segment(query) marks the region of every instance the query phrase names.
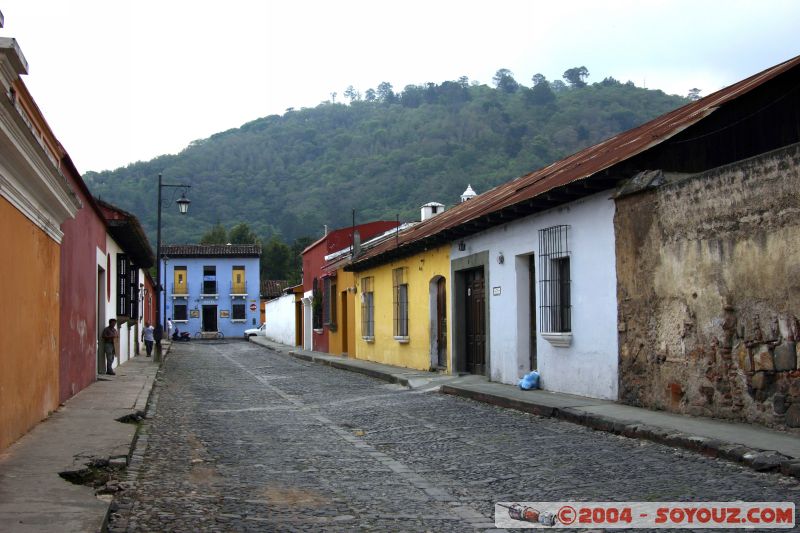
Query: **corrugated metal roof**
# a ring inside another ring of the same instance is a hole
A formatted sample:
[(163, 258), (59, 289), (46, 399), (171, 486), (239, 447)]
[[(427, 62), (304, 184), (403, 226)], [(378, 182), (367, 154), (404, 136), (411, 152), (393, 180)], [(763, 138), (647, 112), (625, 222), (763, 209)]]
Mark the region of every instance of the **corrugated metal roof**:
[(173, 245), (162, 245), (162, 254), (172, 257), (259, 257), (261, 254), (261, 246), (254, 244), (203, 245), (201, 244), (177, 244)]
[[(396, 243), (394, 239), (382, 243), (367, 252), (351, 265), (347, 270), (359, 270), (382, 260), (404, 255), (404, 249), (413, 254), (412, 245), (427, 242), (442, 241), (448, 230), (469, 227), (470, 223), (483, 217), (543, 196), (554, 189), (588, 178), (664, 142), (713, 113), (721, 106), (736, 99), (775, 77), (797, 66), (800, 60), (798, 56), (705, 97), (578, 152), (568, 157), (494, 188), (400, 233)], [(508, 220), (498, 219), (497, 224)]]

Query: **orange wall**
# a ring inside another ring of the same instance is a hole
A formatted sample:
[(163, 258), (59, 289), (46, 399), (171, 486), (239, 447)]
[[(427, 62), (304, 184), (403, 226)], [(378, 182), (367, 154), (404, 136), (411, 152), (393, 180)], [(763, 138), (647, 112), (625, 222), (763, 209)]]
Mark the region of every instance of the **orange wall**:
[(7, 252), (0, 263), (0, 293), (3, 301), (0, 307), (0, 324), (4, 330), (0, 337), (0, 450), (4, 449), (58, 407), (59, 393), (59, 288), (60, 246), (25, 217), (4, 198), (0, 197), (0, 241)]

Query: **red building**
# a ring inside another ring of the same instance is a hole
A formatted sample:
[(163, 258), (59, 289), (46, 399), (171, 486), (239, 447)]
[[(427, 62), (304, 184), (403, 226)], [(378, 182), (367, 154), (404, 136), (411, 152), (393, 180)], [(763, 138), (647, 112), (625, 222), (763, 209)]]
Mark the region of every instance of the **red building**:
[(353, 232), (357, 232), (361, 241), (365, 241), (392, 229), (397, 227), (398, 223), (394, 221), (376, 221), (352, 227), (343, 228), (331, 231), (321, 238), (307, 247), (302, 253), (303, 265), (304, 316), (303, 325), (303, 348), (324, 352), (329, 352), (328, 331), (328, 326), (325, 319), (326, 302), (324, 297), (327, 275), (323, 268), (326, 256), (340, 250), (350, 247), (353, 243)]

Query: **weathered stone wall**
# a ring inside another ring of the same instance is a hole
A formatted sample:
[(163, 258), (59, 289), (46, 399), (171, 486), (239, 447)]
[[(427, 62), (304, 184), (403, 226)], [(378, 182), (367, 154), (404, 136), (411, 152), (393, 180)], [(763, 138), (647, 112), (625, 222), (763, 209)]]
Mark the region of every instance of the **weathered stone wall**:
[(618, 198), (615, 220), (619, 306), (618, 317), (620, 355), (620, 399), (627, 403), (678, 412), (750, 421), (770, 426), (800, 427), (800, 358), (797, 353), (800, 334), (800, 144), (709, 171), (651, 190)]

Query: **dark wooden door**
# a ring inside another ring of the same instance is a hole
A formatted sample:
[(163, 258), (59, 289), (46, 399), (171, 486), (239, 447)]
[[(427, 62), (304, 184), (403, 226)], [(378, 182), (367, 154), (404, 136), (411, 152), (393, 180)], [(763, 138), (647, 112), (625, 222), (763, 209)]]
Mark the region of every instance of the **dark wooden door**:
[(437, 345), (437, 363), (439, 367), (446, 367), (447, 339), (446, 295), (446, 282), (444, 278), (440, 278), (437, 282), (437, 308), (436, 323)]
[(466, 298), (466, 369), (468, 373), (484, 375), (486, 369), (485, 358), (485, 285), (483, 267), (470, 270), (465, 273)]
[(204, 305), (202, 308), (202, 330), (208, 332), (217, 332), (217, 306), (213, 305)]
[(536, 370), (538, 365), (537, 358), (537, 326), (536, 319), (537, 315), (536, 308), (536, 287), (535, 264), (534, 255), (529, 255), (529, 298), (530, 320), (529, 324), (530, 332), (530, 370)]
[(349, 354), (348, 338), (349, 334), (348, 330), (349, 326), (348, 321), (347, 295), (347, 291), (341, 291), (341, 316), (339, 320), (340, 322), (340, 331), (342, 351), (343, 354)]

